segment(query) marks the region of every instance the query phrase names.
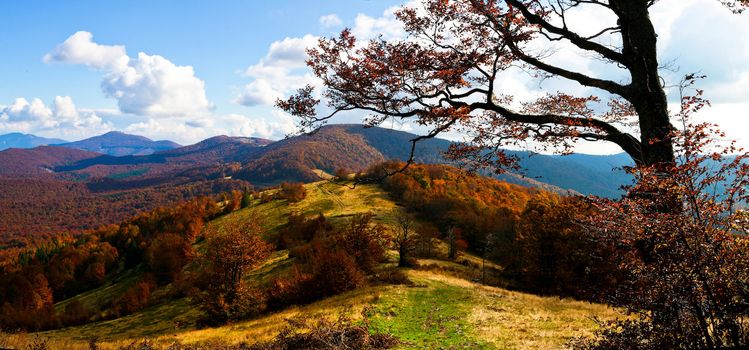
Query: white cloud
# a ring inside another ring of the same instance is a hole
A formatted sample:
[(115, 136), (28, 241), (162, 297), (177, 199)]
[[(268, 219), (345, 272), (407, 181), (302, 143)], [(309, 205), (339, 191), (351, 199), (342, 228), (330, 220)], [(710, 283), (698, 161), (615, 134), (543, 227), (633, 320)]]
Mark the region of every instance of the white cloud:
[(321, 25), (325, 28), (327, 28), (340, 27), (343, 23), (341, 19), (335, 14), (331, 14), (320, 17), (319, 21)]
[(98, 44), (92, 41), (93, 36), (90, 32), (79, 31), (60, 44), (50, 53), (44, 56), (44, 61), (48, 63), (55, 62), (74, 64), (82, 64), (103, 71), (104, 75), (101, 87), (106, 96), (117, 100), (120, 112), (153, 117), (181, 117), (205, 114), (213, 108), (206, 96), (204, 82), (195, 76), (192, 66), (178, 66), (162, 56), (140, 53), (134, 58), (128, 57), (124, 46)]
[(76, 138), (85, 137), (112, 130), (112, 124), (103, 120), (95, 111), (86, 111), (77, 109), (71, 97), (65, 96), (56, 96), (49, 107), (40, 98), (34, 98), (30, 102), (24, 98), (16, 98), (12, 104), (5, 106), (0, 106), (0, 132), (7, 132), (16, 131), (67, 138)]
[(296, 130), (292, 117), (280, 111), (272, 111), (272, 120), (267, 120), (263, 118), (252, 118), (238, 114), (231, 114), (221, 117), (227, 125), (231, 125), (228, 131), (228, 135), (233, 136), (252, 136), (273, 139), (280, 139)]
[(92, 41), (93, 36), (90, 32), (82, 31), (78, 31), (56, 47), (51, 53), (46, 54), (43, 58), (44, 63), (61, 62), (75, 64), (81, 64), (98, 69), (105, 69), (114, 66), (127, 64), (127, 57), (125, 47), (120, 45), (100, 45)]
[[(396, 18), (395, 13), (400, 7), (391, 7), (384, 11), (380, 17), (372, 17), (365, 14), (358, 14), (355, 19), (354, 25), (352, 31), (356, 38), (360, 40), (367, 40), (376, 38), (380, 36), (384, 39), (388, 40), (397, 39), (401, 39), (405, 37), (406, 33), (401, 22)], [(421, 3), (416, 1), (410, 1), (406, 6), (412, 7), (421, 6)]]
[(319, 81), (306, 68), (307, 55), (306, 50), (317, 45), (318, 37), (307, 35), (301, 38), (287, 38), (272, 43), (266, 56), (261, 59), (257, 64), (250, 66), (243, 72), (244, 76), (252, 79), (235, 98), (235, 102), (247, 106), (264, 105), (268, 106), (273, 105), (276, 99), (287, 95), (294, 90), (309, 84), (319, 85)]
[(254, 118), (239, 114), (229, 114), (194, 120), (166, 119), (158, 119), (152, 118), (128, 125), (123, 130), (128, 133), (142, 135), (154, 139), (168, 139), (183, 144), (191, 144), (216, 135), (221, 135), (251, 137), (258, 137), (270, 139), (280, 139), (296, 130), (295, 126), (291, 117), (282, 112), (274, 111), (271, 118)]

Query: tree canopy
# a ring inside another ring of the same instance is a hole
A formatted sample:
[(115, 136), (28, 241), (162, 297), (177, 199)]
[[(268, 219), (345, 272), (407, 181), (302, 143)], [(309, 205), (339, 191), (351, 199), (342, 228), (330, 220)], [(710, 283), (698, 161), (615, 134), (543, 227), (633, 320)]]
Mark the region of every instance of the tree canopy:
[[(338, 37), (320, 39), (318, 47), (310, 49), (308, 64), (325, 86), (320, 97), (311, 85), (301, 89), (293, 96), (277, 102), (279, 107), (300, 118), (303, 131), (312, 132), (340, 112), (354, 110), (370, 112), (367, 124), (377, 125), (392, 117), (428, 127), (429, 133), (412, 140), (414, 147), (416, 142), (450, 130), (461, 129), (472, 137), (471, 142), (453, 148), (450, 155), (459, 159), (470, 159), (474, 165), (503, 167), (515, 162), (502, 152), (503, 147), (524, 144), (531, 139), (549, 150), (571, 152), (576, 141), (582, 140), (611, 142), (619, 146), (639, 165), (672, 168), (675, 162), (671, 119), (657, 52), (657, 34), (649, 13), (659, 0), (424, 0), (418, 8), (403, 7), (396, 14), (407, 33), (407, 38), (398, 40), (375, 39), (361, 44), (347, 28)], [(532, 101), (519, 101), (496, 86), (501, 73), (517, 66), (537, 78), (557, 77), (592, 89), (593, 95), (579, 96), (563, 91), (548, 91), (546, 95)], [(551, 63), (548, 51), (536, 49), (561, 41), (572, 46), (581, 58), (593, 57), (627, 73), (627, 79), (620, 81), (599, 77)], [(592, 8), (612, 13), (617, 21), (591, 35), (579, 33), (572, 29), (570, 11)], [(740, 13), (749, 6), (746, 0), (720, 0), (731, 12)], [(332, 113), (319, 115), (321, 98)]]

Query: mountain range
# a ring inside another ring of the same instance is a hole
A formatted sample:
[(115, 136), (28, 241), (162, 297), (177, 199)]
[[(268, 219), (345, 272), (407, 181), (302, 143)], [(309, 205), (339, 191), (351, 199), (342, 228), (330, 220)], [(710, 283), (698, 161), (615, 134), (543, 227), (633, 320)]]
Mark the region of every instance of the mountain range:
[(156, 152), (178, 148), (182, 146), (169, 140), (154, 141), (142, 136), (132, 135), (116, 131), (112, 131), (101, 135), (74, 142), (70, 142), (60, 139), (44, 138), (29, 134), (15, 133), (0, 135), (0, 151), (11, 148), (26, 149), (34, 148), (40, 146), (56, 146), (104, 154), (113, 156), (146, 155), (152, 154)]
[[(0, 151), (0, 209), (3, 213), (3, 220), (0, 224), (0, 248), (9, 237), (51, 235), (59, 232), (84, 230), (121, 221), (140, 212), (174, 204), (199, 195), (211, 195), (251, 187), (260, 189), (276, 185), (284, 181), (307, 182), (320, 180), (320, 170), (331, 174), (340, 169), (356, 172), (365, 170), (372, 165), (388, 160), (406, 160), (410, 151), (410, 142), (416, 135), (402, 131), (350, 124), (325, 126), (312, 135), (302, 135), (275, 141), (259, 138), (216, 136), (192, 145), (181, 147), (170, 141), (154, 141), (143, 137), (114, 132), (76, 142), (25, 149), (13, 148)], [(523, 173), (486, 174), (508, 182), (563, 193), (589, 194), (615, 198), (623, 193), (620, 187), (632, 181), (628, 174), (616, 169), (631, 163), (625, 154), (605, 156), (588, 155), (554, 156), (515, 151), (507, 151), (519, 158)], [(450, 163), (441, 156), (451, 144), (450, 140), (428, 139), (416, 144), (415, 160), (420, 163)]]
[[(353, 123), (325, 126), (312, 135), (302, 135), (278, 141), (254, 138), (219, 136), (210, 138), (193, 145), (182, 147), (172, 141), (153, 141), (145, 137), (112, 132), (85, 140), (39, 148), (0, 151), (0, 175), (21, 175), (27, 173), (53, 173), (63, 176), (74, 174), (75, 178), (106, 180), (131, 180), (158, 177), (169, 177), (199, 168), (222, 169), (223, 174), (248, 181), (260, 187), (274, 185), (284, 181), (313, 181), (320, 178), (314, 171), (318, 169), (331, 173), (340, 168), (356, 171), (363, 170), (373, 164), (387, 160), (406, 160), (410, 151), (410, 140), (417, 135), (406, 132), (375, 127), (367, 128)], [(506, 173), (495, 176), (502, 180), (527, 186), (542, 187), (558, 192), (569, 191), (587, 195), (617, 197), (623, 193), (620, 187), (629, 183), (632, 178), (620, 168), (633, 164), (627, 154), (603, 155), (576, 154), (565, 156), (536, 154), (520, 151), (506, 151), (518, 158), (522, 174)], [(450, 141), (436, 138), (422, 141), (417, 144), (415, 160), (421, 163), (447, 163), (441, 154), (451, 145)], [(79, 151), (62, 151), (61, 147)]]
[(41, 137), (33, 135), (20, 133), (10, 133), (8, 134), (0, 135), (0, 151), (10, 148), (32, 148), (40, 146), (44, 146), (54, 144), (59, 144), (66, 143), (67, 141), (59, 139)]

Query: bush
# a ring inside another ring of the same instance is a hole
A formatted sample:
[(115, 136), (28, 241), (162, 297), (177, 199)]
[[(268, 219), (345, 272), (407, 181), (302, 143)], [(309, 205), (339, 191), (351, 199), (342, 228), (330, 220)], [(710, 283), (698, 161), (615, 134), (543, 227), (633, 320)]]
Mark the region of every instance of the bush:
[(280, 188), (277, 194), (278, 199), (284, 199), (292, 203), (298, 202), (302, 200), (306, 197), (306, 189), (302, 183), (289, 183), (285, 182), (280, 185)]
[(194, 250), (191, 244), (185, 239), (179, 235), (171, 233), (166, 233), (156, 238), (151, 244), (147, 252), (147, 262), (154, 274), (158, 282), (163, 285), (174, 281), (181, 272), (183, 267), (193, 259), (194, 255)]
[(250, 220), (246, 222), (227, 222), (217, 231), (209, 232), (206, 250), (202, 257), (200, 262), (204, 269), (194, 285), (203, 291), (195, 293), (193, 297), (204, 311), (204, 315), (199, 322), (202, 325), (219, 325), (231, 320), (237, 320), (255, 315), (265, 310), (265, 296), (263, 292), (253, 287), (243, 283), (242, 278), (247, 271), (256, 267), (267, 259), (271, 251), (271, 245), (264, 241), (261, 237), (263, 230), (255, 221)]
[(94, 311), (88, 308), (79, 300), (75, 299), (70, 302), (64, 309), (64, 312), (58, 316), (61, 324), (64, 327), (76, 326), (84, 324), (90, 322), (95, 313)]
[(268, 291), (269, 297), (268, 304), (271, 309), (280, 309), (293, 305), (305, 304), (360, 287), (365, 284), (365, 275), (356, 262), (346, 251), (339, 249), (330, 250), (329, 248), (321, 246), (311, 248), (312, 253), (307, 261), (295, 264), (291, 276), (274, 280)]
[(622, 274), (612, 259), (613, 249), (608, 249), (602, 244), (596, 244), (594, 239), (587, 237), (588, 233), (578, 222), (581, 215), (592, 212), (591, 206), (574, 197), (560, 197), (546, 193), (539, 193), (528, 201), (517, 225), (515, 241), (512, 245), (515, 258), (509, 265), (508, 272), (520, 283), (522, 288), (539, 293), (561, 295), (591, 300), (596, 300), (614, 289), (623, 278)]
[(373, 281), (384, 284), (399, 285), (414, 285), (413, 281), (410, 280), (403, 271), (397, 268), (389, 268), (377, 273), (373, 277)]
[(311, 242), (314, 237), (322, 235), (333, 230), (333, 226), (328, 221), (324, 215), (320, 213), (317, 217), (311, 218), (307, 218), (304, 214), (290, 213), (288, 217), (288, 224), (282, 230), (278, 238), (277, 245), (279, 249), (291, 248)]
[(156, 289), (156, 283), (153, 277), (147, 275), (142, 278), (134, 285), (126, 290), (123, 294), (112, 303), (111, 311), (115, 317), (119, 317), (132, 314), (143, 309), (149, 304), (152, 291)]
[(344, 227), (336, 233), (332, 234), (328, 244), (334, 247), (345, 250), (356, 262), (356, 263), (364, 272), (371, 273), (376, 265), (380, 262), (384, 261), (386, 257), (386, 248), (390, 242), (390, 238), (386, 227), (379, 224), (373, 224), (374, 215), (371, 213), (354, 215), (348, 225)]
[(334, 175), (338, 180), (343, 181), (348, 180), (350, 176), (351, 172), (348, 170), (344, 168), (339, 168), (335, 170)]
[(218, 326), (230, 321), (234, 321), (249, 318), (260, 314), (266, 310), (267, 306), (266, 302), (267, 298), (265, 292), (261, 289), (250, 286), (244, 283), (241, 283), (231, 291), (217, 292), (199, 294), (197, 298), (203, 315), (199, 318), (197, 322), (199, 326)]
[(362, 325), (354, 324), (349, 318), (341, 317), (334, 321), (321, 317), (313, 320), (301, 318), (286, 321), (290, 324), (284, 329), (271, 341), (255, 344), (249, 347), (250, 350), (274, 350), (285, 349), (312, 350), (336, 350), (340, 349), (363, 350), (370, 350), (389, 349), (394, 347), (400, 342), (392, 335), (380, 333), (372, 333), (366, 320)]

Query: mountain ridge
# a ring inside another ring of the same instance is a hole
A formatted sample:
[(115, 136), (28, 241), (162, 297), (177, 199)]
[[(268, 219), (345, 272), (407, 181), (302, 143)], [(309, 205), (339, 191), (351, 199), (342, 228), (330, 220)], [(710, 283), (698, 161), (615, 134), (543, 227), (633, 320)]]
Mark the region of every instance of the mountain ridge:
[(181, 147), (182, 146), (170, 140), (161, 140), (155, 141), (142, 136), (128, 134), (118, 131), (112, 131), (104, 134), (78, 141), (66, 143), (56, 144), (56, 146), (71, 148), (100, 153), (115, 156), (142, 155), (149, 155), (157, 152)]
[(66, 143), (67, 141), (61, 139), (40, 137), (32, 134), (26, 134), (18, 132), (11, 133), (0, 135), (0, 151), (11, 148), (18, 148), (23, 149), (34, 148), (40, 146), (45, 146), (62, 143)]

